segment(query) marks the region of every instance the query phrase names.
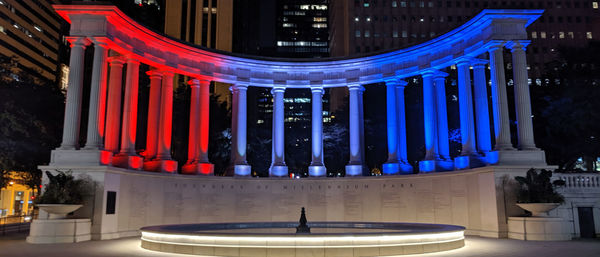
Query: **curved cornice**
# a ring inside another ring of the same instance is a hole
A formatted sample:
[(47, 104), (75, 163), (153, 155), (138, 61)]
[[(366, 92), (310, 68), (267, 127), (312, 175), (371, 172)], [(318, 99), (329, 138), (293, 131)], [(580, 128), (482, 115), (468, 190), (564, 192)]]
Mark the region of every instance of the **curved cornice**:
[(283, 86), (292, 88), (329, 87), (345, 86), (349, 83), (367, 84), (382, 81), (387, 78), (394, 77), (399, 79), (419, 75), (424, 69), (442, 69), (455, 63), (461, 57), (476, 57), (486, 52), (486, 46), (491, 42), (503, 44), (510, 41), (527, 39), (526, 27), (542, 15), (542, 10), (488, 9), (483, 11), (460, 27), (427, 42), (403, 49), (373, 55), (349, 58), (291, 59), (245, 56), (208, 49), (193, 45), (171, 38), (148, 29), (134, 21), (113, 5), (53, 5), (57, 12), (71, 24), (71, 37), (86, 37), (107, 42), (110, 48), (121, 54), (130, 56), (154, 67), (193, 77), (209, 77), (216, 81), (235, 84), (240, 83), (264, 87)]

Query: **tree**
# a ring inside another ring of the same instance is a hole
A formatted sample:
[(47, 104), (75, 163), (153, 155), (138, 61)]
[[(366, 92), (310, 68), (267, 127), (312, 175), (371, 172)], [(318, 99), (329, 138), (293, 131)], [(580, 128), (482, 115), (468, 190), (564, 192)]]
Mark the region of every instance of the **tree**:
[(40, 183), (41, 172), (36, 168), (38, 164), (48, 163), (51, 149), (59, 145), (62, 132), (62, 124), (65, 98), (59, 87), (55, 83), (37, 78), (19, 68), (15, 59), (7, 57), (0, 57), (0, 169), (2, 173), (0, 177), (0, 187), (5, 186), (8, 171), (20, 171), (30, 173), (24, 177), (32, 180), (27, 183), (30, 187), (37, 187)]

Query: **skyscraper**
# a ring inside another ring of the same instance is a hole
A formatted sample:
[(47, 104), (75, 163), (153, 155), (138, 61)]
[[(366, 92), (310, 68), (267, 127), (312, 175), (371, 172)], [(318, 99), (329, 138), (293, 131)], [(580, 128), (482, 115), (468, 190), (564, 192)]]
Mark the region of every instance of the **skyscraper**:
[(276, 26), (277, 48), (277, 56), (286, 57), (299, 57), (308, 58), (329, 56), (328, 37), (328, 0), (305, 0), (301, 1), (287, 0), (282, 1), (277, 1), (277, 21)]

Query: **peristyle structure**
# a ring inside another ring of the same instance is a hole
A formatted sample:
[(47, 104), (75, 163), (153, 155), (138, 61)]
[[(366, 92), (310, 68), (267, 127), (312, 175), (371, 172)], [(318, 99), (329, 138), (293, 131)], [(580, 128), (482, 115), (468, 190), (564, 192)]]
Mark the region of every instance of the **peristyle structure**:
[[(188, 190), (229, 190), (231, 197), (218, 204), (239, 209), (240, 197), (248, 197), (248, 187), (261, 191), (308, 189), (330, 195), (328, 190), (386, 189), (386, 181), (405, 189), (416, 189), (421, 182), (428, 184), (428, 190), (437, 190), (439, 185), (430, 184), (445, 176), (454, 176), (472, 190), (461, 195), (486, 191), (485, 197), (480, 195), (474, 202), (495, 205), (493, 209), (478, 207), (481, 211), (472, 216), (496, 221), (479, 221), (478, 225), (491, 227), (478, 229), (463, 222), (446, 222), (467, 227), (467, 233), (503, 237), (506, 224), (499, 217), (504, 216), (505, 203), (497, 202), (496, 183), (502, 172), (517, 171), (518, 175), (531, 166), (546, 166), (544, 152), (534, 146), (525, 49), (528, 44), (526, 27), (542, 15), (543, 10), (485, 10), (458, 28), (427, 42), (404, 49), (358, 58), (303, 60), (246, 57), (202, 48), (177, 41), (149, 30), (133, 21), (113, 5), (54, 5), (56, 11), (72, 25), (68, 39), (72, 46), (62, 145), (52, 152), (51, 164), (39, 167), (44, 170), (66, 169), (89, 174), (101, 185), (96, 191), (95, 208), (87, 208), (94, 220), (91, 234), (96, 238), (111, 238), (138, 233), (137, 229), (144, 225), (168, 223), (168, 219), (138, 219), (130, 221), (136, 225), (124, 225), (123, 211), (109, 214), (104, 212), (108, 205), (125, 206), (141, 195), (159, 194), (166, 203), (155, 208), (166, 208), (171, 204), (187, 205)], [(364, 181), (340, 179), (334, 187), (323, 179), (310, 179), (295, 185), (283, 180), (242, 178), (251, 174), (251, 167), (246, 158), (247, 105), (246, 90), (251, 86), (271, 88), (273, 96), (273, 119), (271, 177), (286, 177), (288, 173), (284, 157), (284, 91), (290, 88), (312, 90), (312, 160), (309, 170), (309, 177), (326, 176), (323, 154), (322, 96), (325, 88), (347, 87), (349, 92), (349, 124), (350, 160), (346, 168), (346, 176), (359, 176), (367, 174), (364, 157), (363, 84), (385, 82), (387, 90), (387, 143), (389, 156), (384, 168), (384, 175), (413, 174), (413, 168), (407, 159), (404, 89), (410, 77), (422, 77), (426, 157), (417, 165), (420, 175), (397, 176), (384, 181), (365, 177)], [(233, 179), (186, 175), (212, 175), (214, 166), (208, 160), (209, 86), (210, 81), (232, 84), (232, 146), (230, 175), (242, 177)], [(178, 164), (171, 157), (171, 144), (174, 73), (190, 77), (191, 96), (188, 157), (179, 176), (177, 170)], [(461, 156), (451, 159), (449, 145), (445, 85), (448, 74), (441, 70), (456, 64), (458, 79), (462, 149)], [(140, 62), (149, 65), (150, 88), (146, 148), (142, 156), (136, 152), (136, 135), (139, 70)], [(85, 146), (79, 146), (83, 82), (84, 50), (93, 45), (94, 51), (87, 136)], [(506, 47), (512, 54), (518, 134), (518, 147), (512, 147), (503, 52)], [(315, 207), (314, 195), (302, 193), (306, 205), (322, 220), (335, 220), (331, 213)], [(287, 201), (265, 208), (271, 213), (265, 215), (275, 220), (283, 219), (283, 205), (297, 211), (295, 203)], [(377, 217), (361, 216), (360, 221), (385, 221), (385, 211), (379, 208)], [(489, 115), (487, 67), (490, 71), (492, 116)], [(179, 222), (195, 218), (193, 214), (180, 214)], [(116, 199), (106, 199), (108, 191), (115, 192)], [(459, 206), (452, 200), (451, 208), (464, 209), (468, 206)], [(228, 218), (212, 213), (215, 221)], [(435, 172), (467, 169), (471, 172)], [(238, 219), (248, 219), (259, 214), (252, 213)], [(459, 183), (451, 179), (442, 183)], [(418, 220), (415, 216), (403, 221)], [(437, 209), (437, 200), (431, 205)]]

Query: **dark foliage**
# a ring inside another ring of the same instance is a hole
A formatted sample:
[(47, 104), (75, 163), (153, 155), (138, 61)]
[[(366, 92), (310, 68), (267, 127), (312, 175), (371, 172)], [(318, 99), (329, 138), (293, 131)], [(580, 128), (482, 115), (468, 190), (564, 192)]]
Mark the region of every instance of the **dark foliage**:
[(551, 182), (552, 171), (542, 169), (539, 173), (533, 168), (528, 171), (526, 177), (518, 176), (514, 178), (520, 185), (517, 197), (519, 203), (563, 203), (564, 199), (562, 195), (555, 191), (555, 187), (560, 186), (564, 186), (565, 181), (561, 180), (558, 180)]
[(83, 204), (84, 199), (91, 190), (92, 183), (88, 180), (84, 179), (75, 179), (70, 172), (57, 171), (57, 175), (53, 175), (48, 171), (46, 171), (49, 181), (45, 186), (43, 194), (35, 200), (37, 204)]

